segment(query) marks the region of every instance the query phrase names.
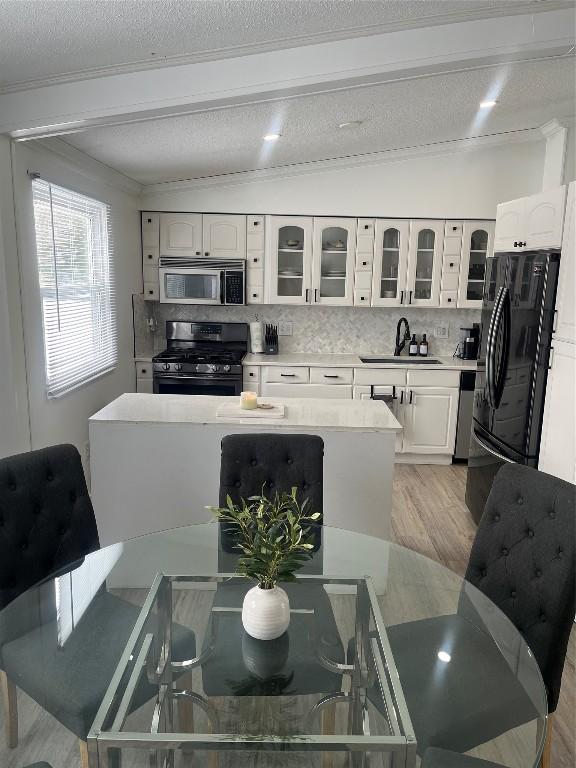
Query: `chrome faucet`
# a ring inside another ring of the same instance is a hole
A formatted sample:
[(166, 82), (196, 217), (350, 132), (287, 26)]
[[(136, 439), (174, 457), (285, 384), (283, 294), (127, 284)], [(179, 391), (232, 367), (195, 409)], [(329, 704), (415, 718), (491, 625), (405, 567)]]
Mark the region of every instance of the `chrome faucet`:
[[(401, 317), (397, 324), (394, 355), (399, 357), (407, 341), (410, 341), (411, 337), (408, 321), (405, 317)], [(401, 326), (403, 322), (405, 326), (404, 335), (400, 341), (401, 333)]]

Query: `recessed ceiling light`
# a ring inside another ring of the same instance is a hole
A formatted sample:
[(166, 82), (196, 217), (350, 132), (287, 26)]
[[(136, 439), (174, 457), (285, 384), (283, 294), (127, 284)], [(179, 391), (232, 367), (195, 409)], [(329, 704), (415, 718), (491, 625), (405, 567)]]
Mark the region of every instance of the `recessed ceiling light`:
[(451, 655), (449, 654), (445, 651), (441, 651), (438, 653), (438, 657), (442, 662), (447, 663), (451, 661)]
[(480, 108), (484, 109), (486, 108), (490, 108), (494, 106), (498, 103), (496, 100), (485, 100), (487, 101), (482, 101), (480, 104)]
[(281, 137), (281, 134), (277, 133), (269, 133), (271, 134), (267, 134), (262, 138), (266, 141), (275, 141)]
[(364, 122), (361, 120), (352, 120), (354, 121), (350, 121), (344, 122), (338, 125), (338, 128), (342, 129), (346, 128), (350, 128), (359, 126)]

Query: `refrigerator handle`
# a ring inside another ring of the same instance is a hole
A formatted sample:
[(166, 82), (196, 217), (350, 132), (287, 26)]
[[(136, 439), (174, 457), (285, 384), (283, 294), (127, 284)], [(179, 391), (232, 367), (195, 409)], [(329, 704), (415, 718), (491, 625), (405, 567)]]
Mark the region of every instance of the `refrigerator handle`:
[(488, 402), (492, 408), (496, 407), (493, 399), (494, 383), (494, 367), (495, 361), (494, 356), (495, 352), (494, 337), (494, 329), (496, 317), (499, 309), (504, 289), (504, 286), (500, 286), (494, 305), (487, 333), (486, 366), (486, 389)]
[(482, 440), (475, 431), (473, 433), (476, 440), (482, 448), (495, 457), (507, 463), (515, 464), (515, 462), (508, 458), (500, 454), (490, 447)]
[(500, 310), (499, 324), (495, 330), (495, 334), (500, 327), (500, 323), (502, 324), (503, 334), (503, 353), (501, 358), (502, 362), (501, 369), (497, 372), (496, 379), (495, 398), (496, 408), (499, 407), (503, 395), (508, 368), (509, 360), (511, 328), (511, 308), (510, 293), (508, 288), (504, 288)]

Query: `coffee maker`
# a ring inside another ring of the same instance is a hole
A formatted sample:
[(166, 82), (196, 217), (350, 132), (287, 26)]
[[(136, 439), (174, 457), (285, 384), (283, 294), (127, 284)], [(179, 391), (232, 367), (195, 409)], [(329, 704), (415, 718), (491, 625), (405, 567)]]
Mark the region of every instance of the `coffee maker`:
[(454, 355), (460, 359), (471, 360), (476, 360), (478, 353), (480, 328), (479, 324), (474, 323), (471, 327), (460, 327), (460, 335), (457, 347)]

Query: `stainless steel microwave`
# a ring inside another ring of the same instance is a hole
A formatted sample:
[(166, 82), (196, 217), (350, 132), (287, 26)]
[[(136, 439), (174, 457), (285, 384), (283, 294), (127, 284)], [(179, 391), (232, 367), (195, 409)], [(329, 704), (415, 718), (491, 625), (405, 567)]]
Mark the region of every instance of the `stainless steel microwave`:
[(159, 262), (160, 303), (231, 305), (245, 305), (245, 264), (244, 260), (188, 259), (177, 257), (161, 256)]

